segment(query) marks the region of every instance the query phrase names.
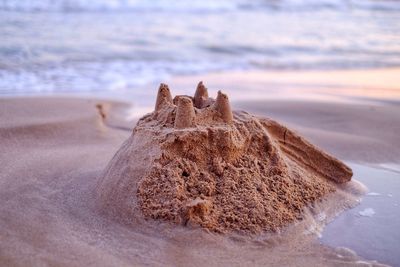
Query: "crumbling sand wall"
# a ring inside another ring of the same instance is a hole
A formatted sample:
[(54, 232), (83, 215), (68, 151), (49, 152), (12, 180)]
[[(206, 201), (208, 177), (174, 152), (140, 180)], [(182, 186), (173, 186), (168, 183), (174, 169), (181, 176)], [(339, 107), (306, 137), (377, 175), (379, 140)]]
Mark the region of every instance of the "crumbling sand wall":
[(197, 225), (217, 232), (238, 231), (250, 232), (275, 231), (302, 217), (302, 210), (307, 206), (319, 200), (329, 193), (335, 191), (335, 183), (343, 183), (349, 181), (352, 175), (351, 169), (336, 159), (320, 150), (293, 132), (276, 122), (268, 119), (260, 119), (245, 112), (231, 112), (228, 96), (220, 92), (215, 100), (208, 97), (208, 92), (203, 83), (199, 83), (194, 97), (186, 96), (176, 96), (173, 100), (168, 87), (165, 83), (160, 86), (154, 112), (140, 119), (133, 131), (132, 135), (124, 144), (111, 161), (98, 183), (97, 192), (102, 209), (124, 219), (135, 220), (140, 217), (168, 221), (182, 225)]

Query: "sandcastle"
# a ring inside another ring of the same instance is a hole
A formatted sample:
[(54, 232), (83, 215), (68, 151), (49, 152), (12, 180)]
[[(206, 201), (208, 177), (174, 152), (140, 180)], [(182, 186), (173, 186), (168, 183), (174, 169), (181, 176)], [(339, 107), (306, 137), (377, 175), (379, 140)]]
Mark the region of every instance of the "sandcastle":
[(352, 174), (351, 169), (338, 160), (317, 148), (289, 129), (270, 119), (256, 117), (243, 111), (232, 112), (228, 97), (220, 91), (215, 99), (209, 97), (206, 86), (200, 81), (194, 96), (177, 96), (173, 99), (167, 85), (161, 83), (158, 93), (154, 111), (139, 120), (132, 133), (109, 163), (97, 184), (96, 193), (100, 208), (117, 218), (127, 221), (148, 219), (166, 221), (181, 225), (199, 226), (218, 232), (236, 231), (257, 233), (264, 231), (274, 231), (302, 218), (302, 212), (306, 206), (311, 205), (336, 189), (336, 184), (350, 181)]

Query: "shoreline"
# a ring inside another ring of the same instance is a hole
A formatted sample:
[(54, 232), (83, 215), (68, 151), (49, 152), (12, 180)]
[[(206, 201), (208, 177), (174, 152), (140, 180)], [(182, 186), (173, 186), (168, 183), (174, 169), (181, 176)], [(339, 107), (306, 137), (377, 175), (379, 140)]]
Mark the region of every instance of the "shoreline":
[(219, 89), (228, 91), (232, 102), (247, 100), (269, 100), (282, 99), (324, 101), (340, 102), (345, 101), (365, 101), (369, 100), (399, 103), (400, 99), (400, 67), (393, 67), (389, 68), (378, 68), (350, 70), (282, 70), (278, 71), (268, 70), (224, 71), (178, 76), (171, 76), (162, 81), (148, 83), (131, 88), (121, 88), (115, 91), (76, 91), (72, 93), (60, 92), (38, 92), (11, 94), (0, 94), (0, 99), (10, 98), (51, 97), (62, 97), (97, 98), (109, 100), (126, 102), (127, 98), (141, 106), (151, 105), (155, 95), (154, 88), (158, 87), (160, 82), (166, 82), (175, 90), (181, 94), (189, 94), (193, 89), (193, 82), (204, 81), (210, 89), (210, 93), (214, 96)]
[(357, 163), (347, 162), (354, 172), (354, 179), (359, 181), (367, 187), (368, 191), (362, 198), (361, 202), (354, 207), (346, 210), (325, 226), (319, 238), (320, 243), (334, 247), (342, 247), (349, 248), (365, 259), (374, 260), (394, 266), (399, 266), (400, 259), (397, 254), (398, 248), (398, 243), (397, 241), (400, 237), (400, 233), (394, 230), (400, 221), (399, 205), (400, 203), (400, 195), (397, 193), (400, 188), (400, 173), (393, 170), (389, 170), (379, 166)]

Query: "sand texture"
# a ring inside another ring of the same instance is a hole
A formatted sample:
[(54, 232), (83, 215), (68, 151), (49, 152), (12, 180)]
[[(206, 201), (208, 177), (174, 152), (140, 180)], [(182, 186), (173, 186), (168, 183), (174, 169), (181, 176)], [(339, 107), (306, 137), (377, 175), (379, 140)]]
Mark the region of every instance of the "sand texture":
[[(128, 216), (130, 225), (122, 224), (116, 219), (122, 214), (117, 210), (111, 212), (119, 216), (109, 216), (98, 209), (98, 181), (104, 174), (104, 169), (123, 142), (129, 147), (133, 127), (137, 121), (125, 119), (131, 105), (111, 101), (60, 97), (21, 98), (0, 98), (0, 203), (0, 266), (261, 266), (380, 266), (375, 262), (367, 262), (351, 251), (341, 248), (331, 248), (320, 244), (317, 236), (323, 228), (335, 215), (357, 203), (361, 191), (354, 178), (349, 182), (335, 185), (336, 191), (303, 210), (303, 220), (275, 233), (255, 235), (229, 233), (222, 234), (206, 231), (199, 227), (182, 226), (157, 220), (146, 220)], [(265, 101), (263, 106), (260, 102), (246, 103), (246, 109), (284, 122), (343, 160), (355, 157), (376, 162), (397, 152), (398, 144), (399, 107), (381, 102), (376, 104), (330, 103), (308, 103)], [(158, 154), (159, 150), (150, 151), (145, 141), (142, 146), (148, 153), (147, 157), (140, 153), (130, 153), (138, 160), (130, 166), (118, 161), (128, 174), (130, 168), (140, 171), (139, 167), (147, 169), (151, 158)], [(385, 145), (385, 150), (372, 149), (366, 145), (367, 140)], [(269, 134), (280, 141), (279, 133), (270, 128)], [(363, 133), (371, 136), (358, 142)], [(136, 217), (142, 217), (142, 212), (138, 208)], [(131, 195), (136, 197), (137, 187)], [(256, 85), (249, 83), (249, 90)], [(188, 206), (196, 206), (197, 200)], [(379, 116), (381, 124), (374, 118)], [(359, 154), (350, 154), (352, 150)], [(117, 207), (110, 205), (110, 209)]]
[(146, 115), (139, 120), (132, 134), (119, 150), (108, 165), (97, 185), (96, 191), (101, 209), (124, 221), (136, 220), (142, 216), (149, 219), (158, 219), (182, 225), (200, 226), (216, 232), (224, 232), (235, 231), (257, 233), (264, 231), (275, 231), (296, 220), (302, 219), (304, 208), (336, 190), (337, 185), (350, 181), (352, 174), (351, 169), (335, 158), (322, 151), (291, 130), (272, 120), (265, 118), (261, 119), (245, 112), (232, 112), (228, 97), (219, 91), (216, 100), (209, 97), (204, 85), (200, 82), (194, 96), (176, 96), (173, 100), (167, 85), (162, 84), (159, 89), (154, 112)]

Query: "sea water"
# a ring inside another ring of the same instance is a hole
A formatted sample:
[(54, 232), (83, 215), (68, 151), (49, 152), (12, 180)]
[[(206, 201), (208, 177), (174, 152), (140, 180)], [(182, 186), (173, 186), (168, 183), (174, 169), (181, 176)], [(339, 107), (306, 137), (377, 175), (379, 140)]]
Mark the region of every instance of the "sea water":
[(400, 66), (400, 2), (383, 0), (232, 0), (194, 0), (190, 1), (140, 0), (0, 0), (0, 95), (6, 95), (84, 92), (95, 94), (102, 92), (116, 93), (121, 91), (136, 92), (140, 86), (166, 81), (172, 76), (236, 70), (266, 69), (271, 70), (334, 69), (352, 69)]
[(346, 211), (341, 214), (332, 222), (326, 226), (320, 239), (322, 243), (327, 244), (333, 247), (346, 247), (351, 249), (364, 258), (370, 260), (374, 260), (395, 266), (400, 266), (400, 192), (400, 174), (398, 165), (390, 164), (391, 168), (376, 166), (370, 166), (355, 164), (350, 164), (353, 170), (354, 174), (353, 178), (358, 180), (367, 186), (369, 191), (363, 198), (360, 204), (354, 208)]

